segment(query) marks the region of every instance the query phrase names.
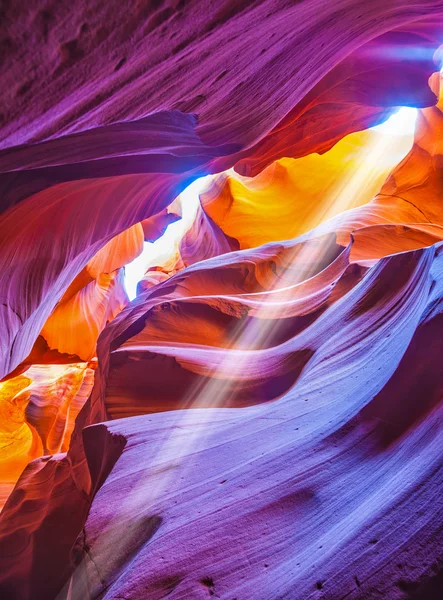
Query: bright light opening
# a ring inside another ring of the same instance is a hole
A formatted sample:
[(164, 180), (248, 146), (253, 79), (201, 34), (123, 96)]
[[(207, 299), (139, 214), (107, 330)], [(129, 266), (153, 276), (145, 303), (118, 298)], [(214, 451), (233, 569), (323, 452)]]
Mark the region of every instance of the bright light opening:
[(409, 135), (415, 132), (416, 121), (418, 112), (416, 108), (406, 107), (402, 107), (397, 112), (392, 115), (384, 122), (372, 128), (374, 130), (390, 135)]
[[(131, 301), (136, 297), (138, 283), (142, 279), (149, 268), (165, 263), (176, 250), (185, 233), (190, 229), (195, 218), (199, 203), (199, 195), (208, 185), (208, 181), (211, 176), (207, 176), (196, 180), (181, 193), (179, 197), (182, 215), (181, 219), (168, 226), (163, 236), (154, 242), (145, 242), (142, 253), (133, 261), (125, 266), (125, 289)], [(372, 128), (374, 131), (378, 131), (389, 136), (395, 136), (399, 135), (412, 136), (415, 130), (416, 121), (418, 112), (416, 108), (402, 107), (384, 122)], [(379, 152), (377, 152), (377, 160), (379, 160)]]
[(191, 227), (196, 215), (199, 204), (199, 195), (208, 185), (208, 181), (212, 176), (207, 176), (196, 180), (181, 193), (179, 197), (181, 208), (182, 217), (177, 221), (169, 225), (163, 235), (159, 239), (154, 242), (144, 242), (144, 247), (142, 253), (135, 259), (125, 267), (125, 288), (130, 300), (133, 300), (137, 294), (137, 285), (149, 268), (162, 264), (175, 251), (184, 235)]

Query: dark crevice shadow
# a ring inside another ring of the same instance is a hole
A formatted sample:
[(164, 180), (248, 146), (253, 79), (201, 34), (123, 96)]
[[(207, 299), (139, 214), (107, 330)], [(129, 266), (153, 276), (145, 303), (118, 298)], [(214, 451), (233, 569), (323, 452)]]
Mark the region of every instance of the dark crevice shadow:
[(376, 419), (375, 429), (379, 442), (383, 448), (388, 446), (405, 434), (409, 429), (413, 427), (438, 405), (443, 396), (443, 314), (439, 314), (429, 321), (418, 327), (398, 367), (386, 385), (360, 413), (364, 421)]

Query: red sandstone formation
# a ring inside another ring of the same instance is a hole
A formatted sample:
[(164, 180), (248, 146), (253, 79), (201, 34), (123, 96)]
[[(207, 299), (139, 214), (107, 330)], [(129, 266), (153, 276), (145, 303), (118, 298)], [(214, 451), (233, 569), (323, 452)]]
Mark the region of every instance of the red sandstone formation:
[[(443, 1), (263, 0), (247, 3), (234, 0), (170, 0), (146, 2), (32, 3), (20, 0), (1, 7), (2, 112), (0, 119), (0, 276), (1, 280), (0, 485), (0, 597), (9, 600), (167, 599), (288, 600), (438, 599), (442, 591), (442, 325), (443, 321), (442, 104), (438, 99), (443, 23)], [(124, 288), (125, 267), (181, 215), (175, 199), (195, 178), (213, 174), (192, 224), (179, 242), (140, 282), (136, 299), (130, 302)], [(371, 129), (401, 106), (420, 107), (415, 136), (391, 137)]]
[(36, 365), (27, 369), (25, 373), (0, 384), (0, 437), (2, 451), (0, 457), (0, 487), (1, 491), (0, 501), (2, 506), (28, 462), (45, 454), (57, 454), (68, 449), (76, 417), (89, 395), (93, 386), (94, 363), (80, 363), (67, 365)]

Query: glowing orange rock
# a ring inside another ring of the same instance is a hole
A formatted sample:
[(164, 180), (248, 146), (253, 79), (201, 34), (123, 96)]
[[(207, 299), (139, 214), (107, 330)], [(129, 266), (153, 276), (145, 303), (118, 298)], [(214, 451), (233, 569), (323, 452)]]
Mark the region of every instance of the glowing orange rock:
[[(386, 255), (431, 245), (443, 239), (443, 211), (438, 200), (440, 193), (439, 165), (442, 159), (443, 115), (439, 106), (419, 111), (414, 143), (411, 136), (390, 136), (377, 131), (367, 131), (347, 136), (328, 152), (320, 156), (315, 154), (299, 159), (282, 159), (252, 179), (243, 178), (234, 174), (224, 174), (215, 179), (212, 188), (201, 196), (204, 209), (226, 234), (237, 239), (242, 248), (254, 247), (267, 242), (292, 238), (316, 228), (316, 235), (334, 231), (341, 245), (348, 245), (352, 234), (354, 241), (350, 260), (362, 262), (374, 261)], [(403, 154), (403, 160), (391, 171)]]
[(27, 376), (31, 377), (32, 381), (28, 389), (29, 396), (26, 411), (26, 418), (28, 423), (32, 424), (42, 440), (44, 450), (43, 454), (54, 454), (67, 451), (77, 415), (83, 406), (92, 388), (95, 367), (95, 363), (80, 363), (69, 365), (36, 365), (27, 370)]
[(86, 270), (93, 278), (97, 278), (101, 273), (109, 274), (117, 270), (130, 262), (141, 253), (143, 248), (144, 232), (141, 224), (137, 224), (111, 239), (107, 244), (105, 244), (99, 251), (86, 265)]
[(40, 438), (34, 428), (27, 423), (25, 417), (25, 411), (28, 401), (28, 397), (22, 393), (31, 383), (31, 379), (25, 376), (20, 376), (9, 381), (0, 383), (0, 500), (2, 506), (19, 476), (29, 461), (43, 454), (43, 446)]
[[(441, 194), (441, 185), (439, 171), (443, 155), (443, 146), (441, 142), (443, 131), (443, 115), (440, 106), (419, 110), (414, 143), (410, 151), (391, 173), (373, 201), (341, 216), (336, 217), (319, 228), (319, 231), (336, 231), (339, 243), (348, 244), (352, 232), (355, 240), (351, 256), (352, 260), (376, 259), (388, 254), (412, 249), (433, 244), (443, 238), (443, 210), (438, 199)], [(384, 229), (383, 225), (395, 225)], [(361, 228), (369, 227), (367, 233)]]
[(344, 211), (369, 202), (377, 193), (391, 170), (408, 153), (413, 141), (413, 135), (388, 136), (378, 131), (368, 130), (348, 135), (324, 155), (314, 154), (298, 159), (281, 159), (252, 179), (241, 177), (232, 172), (218, 176), (209, 191), (201, 195), (203, 208), (225, 234), (238, 240), (241, 248), (249, 248), (273, 241), (291, 239), (314, 228), (326, 220)]
[(170, 206), (154, 216), (144, 220), (141, 223), (143, 230), (145, 241), (153, 242), (163, 235), (168, 225), (180, 218), (180, 215), (175, 212), (174, 209), (174, 201)]
[(0, 506), (3, 504), (28, 462), (44, 454), (55, 454), (67, 450), (76, 418), (92, 388), (95, 364), (80, 363), (71, 365), (36, 365), (29, 368), (24, 374), (0, 383)]

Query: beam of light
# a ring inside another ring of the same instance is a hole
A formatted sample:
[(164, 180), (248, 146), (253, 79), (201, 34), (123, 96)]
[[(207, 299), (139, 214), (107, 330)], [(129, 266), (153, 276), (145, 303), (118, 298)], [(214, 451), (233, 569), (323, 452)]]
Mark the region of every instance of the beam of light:
[[(224, 348), (208, 349), (217, 360), (215, 368), (205, 374), (206, 379), (194, 385), (187, 393), (182, 403), (184, 407), (201, 410), (179, 410), (171, 419), (171, 426), (163, 428), (151, 445), (149, 459), (143, 464), (144, 472), (96, 540), (90, 552), (106, 558), (106, 564), (99, 564), (105, 582), (110, 582), (123, 556), (127, 555), (138, 539), (137, 519), (158, 513), (160, 509), (155, 507), (167, 489), (170, 494), (179, 480), (182, 492), (186, 492), (186, 474), (194, 467), (193, 460), (204, 447), (205, 440), (213, 433), (212, 427), (206, 425), (207, 409), (228, 407), (238, 390), (232, 376), (244, 374), (251, 360), (265, 360), (278, 352), (266, 347), (266, 341), (275, 336), (278, 330), (286, 327), (286, 320), (295, 301), (304, 296), (303, 284), (319, 272), (319, 265), (328, 263), (335, 250), (330, 238), (323, 238), (323, 242), (290, 249), (284, 264), (268, 290), (246, 295), (257, 300), (256, 306), (249, 314), (253, 319), (245, 319), (230, 332), (230, 339)], [(354, 201), (354, 196), (371, 176), (374, 163), (393, 152), (399, 152), (395, 137), (404, 133), (412, 146), (416, 111), (407, 108), (400, 110), (384, 123), (373, 128), (384, 135), (375, 135), (364, 151), (354, 174), (349, 180), (339, 182), (331, 194), (331, 201), (321, 208), (322, 218), (328, 219), (332, 210), (346, 211)], [(134, 280), (146, 270), (146, 266), (154, 264), (153, 247), (159, 248), (155, 256), (160, 257), (163, 252), (171, 253), (171, 244), (178, 244), (179, 232), (147, 245), (152, 253), (137, 261), (138, 275), (130, 275)], [(204, 186), (200, 179), (184, 192), (189, 211), (194, 217), (198, 204), (198, 190)], [(80, 575), (78, 580), (71, 580), (70, 600), (81, 600), (82, 581)], [(185, 231), (193, 217), (189, 215), (179, 231)], [(280, 344), (279, 351), (285, 346), (289, 349), (291, 341)], [(152, 349), (162, 350), (162, 346), (153, 345)], [(178, 229), (179, 222), (168, 227)], [(126, 344), (123, 350), (128, 351), (132, 347)], [(137, 272), (134, 265), (129, 273)]]
[(384, 122), (372, 128), (373, 131), (378, 131), (388, 135), (405, 135), (414, 134), (418, 112), (417, 108), (405, 107), (401, 107), (397, 112), (392, 115)]
[(177, 249), (181, 239), (191, 226), (195, 218), (199, 203), (199, 193), (206, 187), (211, 176), (207, 176), (196, 180), (182, 192), (178, 198), (181, 206), (181, 218), (168, 226), (164, 234), (154, 242), (144, 242), (143, 252), (125, 267), (125, 288), (130, 300), (133, 300), (137, 294), (137, 285), (149, 268), (160, 265), (172, 254), (174, 249)]

